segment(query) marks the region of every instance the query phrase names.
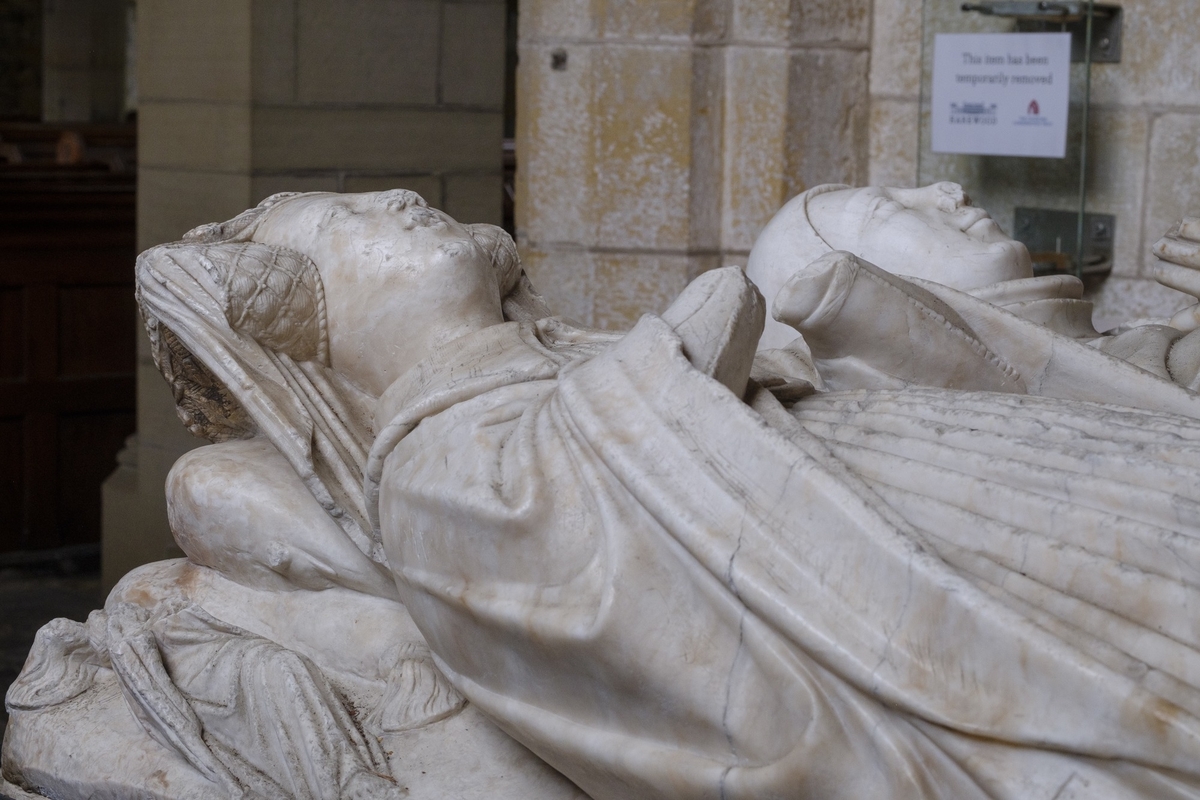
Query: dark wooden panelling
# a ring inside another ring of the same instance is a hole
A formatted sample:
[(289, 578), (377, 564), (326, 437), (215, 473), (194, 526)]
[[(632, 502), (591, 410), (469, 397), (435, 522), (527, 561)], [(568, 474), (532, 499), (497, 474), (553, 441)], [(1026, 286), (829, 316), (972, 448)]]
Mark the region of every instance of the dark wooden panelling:
[(54, 381), (0, 383), (0, 417), (41, 410), (70, 413), (88, 410), (119, 410), (132, 407), (132, 399), (135, 388), (133, 375), (120, 375), (95, 378)]
[(58, 335), (59, 331), (57, 293), (57, 287), (50, 283), (38, 282), (29, 284), (25, 289), (26, 354), (27, 362), (26, 379), (30, 381), (52, 381), (57, 377)]
[(23, 375), (26, 346), (24, 340), (25, 321), (24, 316), (24, 290), (20, 288), (0, 288), (0, 381), (17, 379)]
[(23, 477), (23, 420), (19, 418), (0, 419), (0, 552), (21, 549), (25, 528), (23, 496), (24, 492)]
[[(135, 239), (133, 175), (107, 175), (93, 168), (71, 171), (36, 165), (36, 170), (0, 170), (0, 551), (47, 548), (99, 540), (101, 482), (115, 467), (115, 455), (134, 428), (136, 339), (133, 291), (134, 243)], [(36, 125), (16, 131), (32, 152), (38, 144)]]
[(99, 540), (101, 515), (100, 484), (114, 469), (113, 457), (135, 426), (135, 415), (131, 413), (60, 415), (58, 430), (57, 526), (61, 534), (60, 545), (80, 544)]
[(26, 527), (22, 549), (39, 549), (59, 546), (62, 536), (57, 526), (56, 490), (57, 416), (54, 408), (48, 407), (28, 409), (24, 421), (24, 494)]
[(117, 248), (132, 244), (134, 234), (123, 224), (133, 213), (132, 193), (116, 194), (98, 191), (56, 193), (47, 191), (22, 193), (20, 197), (5, 196), (4, 190), (12, 187), (7, 184), (0, 184), (0, 233), (9, 248), (48, 252), (82, 248), (99, 250)]
[(133, 373), (135, 363), (135, 300), (128, 284), (102, 286), (63, 286), (58, 289), (58, 372), (61, 377), (74, 377)]

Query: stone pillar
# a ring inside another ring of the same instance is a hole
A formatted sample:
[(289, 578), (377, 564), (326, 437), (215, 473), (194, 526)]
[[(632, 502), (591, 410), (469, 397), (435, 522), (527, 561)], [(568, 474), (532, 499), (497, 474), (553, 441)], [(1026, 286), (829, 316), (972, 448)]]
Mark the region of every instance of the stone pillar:
[(536, 284), (555, 308), (583, 323), (614, 328), (629, 326), (645, 311), (661, 310), (692, 277), (710, 268), (744, 262), (756, 235), (785, 199), (822, 182), (864, 183), (869, 170), (868, 85), (872, 0), (553, 0), (523, 0), (520, 7), (517, 136), (517, 232), (522, 254)]
[(868, 184), (895, 187), (913, 187), (917, 184), (922, 60), (922, 4), (906, 0), (873, 0), (873, 25), (869, 81), (870, 107)]
[[(500, 223), (505, 11), (503, 0), (349, 0), (139, 0), (137, 13), (139, 125), (138, 247), (174, 240), (196, 224), (226, 219), (277, 191), (367, 191), (401, 187), (415, 190), (462, 221)], [(188, 436), (176, 418), (168, 388), (150, 360), (144, 336), (139, 336), (138, 431), (104, 490), (103, 577), (109, 586), (132, 567), (176, 553), (167, 526), (163, 485), (167, 471), (181, 452), (203, 443)]]

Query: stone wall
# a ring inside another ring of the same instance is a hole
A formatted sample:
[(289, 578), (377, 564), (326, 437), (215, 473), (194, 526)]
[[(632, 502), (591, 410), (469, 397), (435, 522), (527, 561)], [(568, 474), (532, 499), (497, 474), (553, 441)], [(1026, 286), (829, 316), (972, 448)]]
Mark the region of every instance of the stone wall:
[(504, 7), (502, 1), (394, 0), (139, 0), (140, 243), (143, 247), (175, 238), (195, 224), (227, 217), (277, 191), (366, 191), (401, 186), (420, 192), (430, 203), (468, 221), (499, 221), (503, 87)]
[(870, 143), (868, 185), (911, 187), (917, 184), (922, 63), (922, 4), (913, 0), (873, 0), (871, 63), (869, 75), (870, 111), (869, 139)]
[[(139, 125), (138, 247), (174, 240), (196, 224), (226, 219), (278, 191), (368, 191), (401, 187), (412, 189), (464, 222), (500, 222), (505, 28), (504, 0), (139, 0), (137, 9)], [(188, 436), (176, 418), (168, 388), (151, 361), (144, 336), (139, 336), (138, 434), (121, 456), (122, 465), (104, 486), (104, 579), (110, 585), (130, 568), (175, 553), (167, 526), (163, 485), (168, 469), (183, 451), (202, 443)]]
[[(521, 5), (518, 131), (518, 239), (531, 272), (555, 307), (583, 322), (606, 327), (626, 327), (643, 312), (659, 309), (695, 274), (719, 264), (742, 264), (756, 234), (785, 199), (822, 181), (910, 187), (925, 179), (958, 178), (1010, 226), (1015, 192), (981, 190), (988, 177), (970, 168), (940, 175), (920, 162), (923, 13), (963, 16), (958, 0), (674, 0), (650, 4), (629, 0), (523, 0)], [(1153, 282), (1150, 246), (1173, 219), (1200, 212), (1200, 74), (1196, 66), (1197, 0), (1121, 0), (1126, 14), (1122, 62), (1093, 65), (1089, 209), (1118, 215), (1115, 273), (1094, 291), (1101, 328), (1132, 317), (1164, 315), (1188, 299)], [(1005, 181), (1022, 193), (1043, 191), (1045, 160), (991, 159), (1006, 169), (1024, 161)], [(1069, 207), (1074, 200), (1047, 196), (1045, 207)]]
[(871, 0), (661, 0), (522, 0), (520, 7), (520, 59), (517, 119), (517, 231), (522, 254), (535, 281), (556, 309), (584, 323), (617, 328), (632, 324), (642, 312), (661, 309), (695, 274), (723, 264), (743, 264), (758, 230), (787, 197), (823, 182), (865, 183), (869, 172), (868, 95)]
[[(1121, 62), (1093, 64), (1088, 167), (1087, 210), (1117, 215), (1117, 231), (1113, 274), (1090, 291), (1097, 304), (1096, 323), (1101, 330), (1132, 318), (1164, 316), (1188, 303), (1190, 298), (1154, 283), (1151, 245), (1180, 216), (1200, 214), (1200, 70), (1197, 66), (1200, 3), (1195, 0), (1120, 0), (1124, 15)], [(1077, 206), (1078, 127), (1070, 132), (1072, 147), (1066, 160), (981, 158), (969, 156), (930, 156), (926, 141), (922, 165), (920, 125), (928, 136), (928, 114), (921, 116), (922, 22), (919, 4), (906, 0), (874, 0), (874, 32), (870, 68), (871, 118), (870, 183), (906, 186), (952, 176), (983, 202), (1007, 230), (1011, 225), (1014, 204), (1070, 209)], [(963, 14), (958, 0), (930, 0), (925, 6), (928, 45), (933, 30), (1012, 30), (1011, 21)], [(1074, 95), (1082, 96), (1080, 67), (1075, 68)], [(1081, 118), (1074, 109), (1073, 126)]]
[(1157, 285), (1151, 278), (1155, 259), (1149, 248), (1182, 215), (1200, 216), (1200, 3), (1195, 0), (1121, 0), (1125, 15), (1122, 62), (1093, 66), (1092, 99), (1097, 112), (1090, 132), (1097, 149), (1092, 162), (1090, 208), (1118, 214), (1118, 256), (1113, 275), (1097, 294), (1098, 321), (1114, 323), (1135, 316), (1160, 316), (1180, 307), (1190, 298)]

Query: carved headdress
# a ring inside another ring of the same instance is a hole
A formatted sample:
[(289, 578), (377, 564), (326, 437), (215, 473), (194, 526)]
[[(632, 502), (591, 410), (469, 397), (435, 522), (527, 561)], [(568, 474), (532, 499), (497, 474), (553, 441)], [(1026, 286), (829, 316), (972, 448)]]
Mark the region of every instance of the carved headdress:
[[(822, 236), (813, 223), (809, 213), (809, 202), (814, 196), (850, 188), (840, 184), (825, 184), (813, 188), (789, 200), (773, 217), (756, 240), (749, 257), (746, 269), (747, 274), (764, 295), (770, 312), (775, 295), (797, 267), (806, 265), (835, 250)], [(796, 330), (772, 318), (769, 313), (759, 349), (783, 347), (796, 339)]]
[[(216, 442), (262, 435), (285, 456), (314, 496), (361, 550), (380, 563), (385, 560), (378, 542), (370, 533), (363, 497), (363, 469), (373, 437), (371, 423), (376, 399), (330, 368), (324, 288), (317, 267), (307, 255), (288, 248), (249, 241), (266, 212), (298, 194), (282, 192), (226, 222), (203, 225), (187, 233), (181, 241), (151, 248), (139, 256), (136, 267), (137, 297), (155, 363), (170, 384), (180, 419), (192, 434)], [(523, 273), (511, 237), (493, 225), (473, 225), (468, 227), (500, 273), (504, 312), (509, 319), (530, 319), (549, 315)]]

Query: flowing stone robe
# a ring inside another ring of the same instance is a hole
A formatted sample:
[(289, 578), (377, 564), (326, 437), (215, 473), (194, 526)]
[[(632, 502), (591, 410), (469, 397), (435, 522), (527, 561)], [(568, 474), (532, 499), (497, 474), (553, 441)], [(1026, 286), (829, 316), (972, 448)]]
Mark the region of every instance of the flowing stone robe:
[(156, 364), (172, 386), (180, 419), (195, 435), (217, 442), (262, 435), (283, 455), (312, 494), (358, 548), (378, 562), (383, 558), (365, 531), (361, 494), (362, 466), (370, 444), (369, 409), (374, 399), (329, 368), (323, 287), (314, 265), (298, 254), (254, 242), (185, 242), (151, 248), (137, 262), (138, 299)]
[(649, 315), (617, 343), (570, 343), (570, 331), (549, 321), (498, 326), (452, 343), (404, 376), (380, 399), (376, 439), (366, 471), (368, 505), (408, 609), (449, 680), (502, 727), (596, 798), (1052, 798), (1069, 789), (1107, 797), (1200, 797), (1200, 619), (1195, 615), (1200, 557), (1200, 422), (1170, 414), (1029, 396), (919, 389), (813, 395), (788, 408), (752, 385), (748, 403), (690, 365), (671, 326)]
[[(157, 570), (150, 568), (129, 576), (87, 626), (62, 619), (42, 630), (21, 675), (5, 699), (11, 711), (28, 716), (63, 704), (93, 689), (117, 686), (144, 733), (174, 752), (228, 797), (285, 798), (391, 798), (404, 794), (390, 775), (378, 735), (434, 722), (462, 708), (462, 700), (437, 673), (420, 641), (381, 641), (380, 654), (397, 652), (381, 696), (364, 708), (356, 707), (309, 656), (218, 619), (191, 599), (186, 581), (146, 590)], [(290, 253), (258, 243), (185, 243), (151, 248), (138, 261), (138, 298), (157, 364), (172, 385), (181, 419), (195, 433), (217, 442), (261, 436), (277, 449), (324, 510), (363, 554), (380, 562), (384, 555), (363, 529), (362, 472), (370, 442), (369, 409), (374, 400), (329, 368), (321, 284), (313, 266)], [(389, 634), (414, 637), (402, 608), (396, 606)], [(365, 598), (353, 613), (369, 616), (373, 598)], [(266, 536), (269, 532), (251, 529), (232, 533), (246, 537)], [(311, 523), (298, 508), (294, 524), (300, 529)], [(329, 614), (347, 613), (345, 606), (329, 600)], [(258, 611), (268, 618), (278, 610), (266, 602)]]

